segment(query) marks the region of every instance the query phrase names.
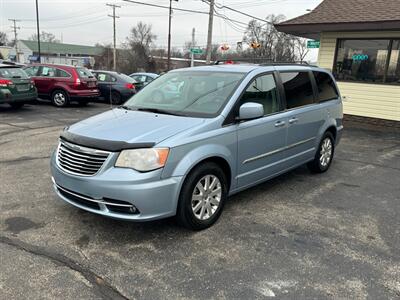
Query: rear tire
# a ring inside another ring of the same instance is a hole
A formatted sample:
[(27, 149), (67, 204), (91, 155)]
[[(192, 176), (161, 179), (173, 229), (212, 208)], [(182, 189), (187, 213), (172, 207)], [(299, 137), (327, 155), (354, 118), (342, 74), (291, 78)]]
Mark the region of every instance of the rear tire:
[(112, 105), (118, 105), (122, 104), (122, 97), (120, 93), (114, 91), (113, 93), (112, 91), (111, 97), (111, 101)]
[(183, 226), (192, 230), (203, 230), (213, 225), (219, 218), (222, 212), (226, 200), (228, 196), (228, 188), (226, 176), (222, 170), (216, 163), (208, 162), (198, 166), (189, 173), (183, 184), (179, 199), (177, 214), (178, 222)]
[(52, 93), (51, 100), (52, 104), (57, 107), (67, 107), (69, 104), (69, 97), (68, 93), (62, 90), (56, 90)]
[(14, 109), (19, 109), (23, 107), (25, 103), (9, 103), (10, 106)]
[(333, 160), (334, 154), (334, 150), (335, 140), (331, 132), (325, 132), (322, 138), (320, 143), (316, 154), (314, 160), (308, 163), (307, 165), (311, 172), (316, 173), (322, 173), (326, 172), (329, 168)]

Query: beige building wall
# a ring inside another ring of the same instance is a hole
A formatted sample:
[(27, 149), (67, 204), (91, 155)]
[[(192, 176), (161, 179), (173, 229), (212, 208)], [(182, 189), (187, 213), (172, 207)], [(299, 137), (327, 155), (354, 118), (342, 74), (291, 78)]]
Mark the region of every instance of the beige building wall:
[[(392, 120), (400, 121), (400, 85), (386, 85), (343, 82), (338, 83), (342, 96), (348, 98), (344, 102), (344, 112), (347, 114), (370, 117)], [(336, 47), (336, 40), (342, 38), (400, 38), (400, 31), (391, 31), (386, 32), (329, 32), (321, 34), (321, 44), (319, 52), (318, 62), (321, 67), (332, 70), (334, 62)]]

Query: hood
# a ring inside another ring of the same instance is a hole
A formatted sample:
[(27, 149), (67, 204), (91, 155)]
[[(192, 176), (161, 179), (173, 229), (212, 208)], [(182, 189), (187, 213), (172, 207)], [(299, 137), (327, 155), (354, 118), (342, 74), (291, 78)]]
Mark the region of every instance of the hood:
[(129, 143), (158, 143), (176, 134), (196, 126), (204, 122), (204, 119), (152, 113), (148, 112), (131, 111), (120, 109), (114, 109), (92, 117), (77, 123), (68, 128), (68, 132), (81, 136), (100, 140), (119, 141)]

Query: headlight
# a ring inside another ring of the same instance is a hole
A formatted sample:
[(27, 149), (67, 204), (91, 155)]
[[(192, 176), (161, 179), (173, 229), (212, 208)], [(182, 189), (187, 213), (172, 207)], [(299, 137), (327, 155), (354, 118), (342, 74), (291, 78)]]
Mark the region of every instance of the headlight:
[(154, 170), (160, 168), (164, 167), (165, 163), (166, 163), (169, 152), (169, 148), (146, 148), (144, 149), (123, 150), (120, 154), (116, 162), (115, 166), (123, 168), (131, 168), (141, 172)]

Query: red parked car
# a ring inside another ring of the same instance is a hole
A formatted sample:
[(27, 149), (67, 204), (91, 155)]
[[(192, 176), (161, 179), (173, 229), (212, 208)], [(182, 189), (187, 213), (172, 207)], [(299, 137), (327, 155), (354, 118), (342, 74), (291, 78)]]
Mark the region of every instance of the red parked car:
[(86, 105), (90, 100), (98, 98), (100, 94), (97, 84), (97, 79), (89, 70), (83, 67), (78, 67), (67, 65), (45, 64), (34, 64), (24, 68), (25, 70), (35, 83), (40, 98), (50, 99), (53, 104), (58, 107), (64, 107), (69, 105), (70, 101), (78, 101), (79, 104)]

